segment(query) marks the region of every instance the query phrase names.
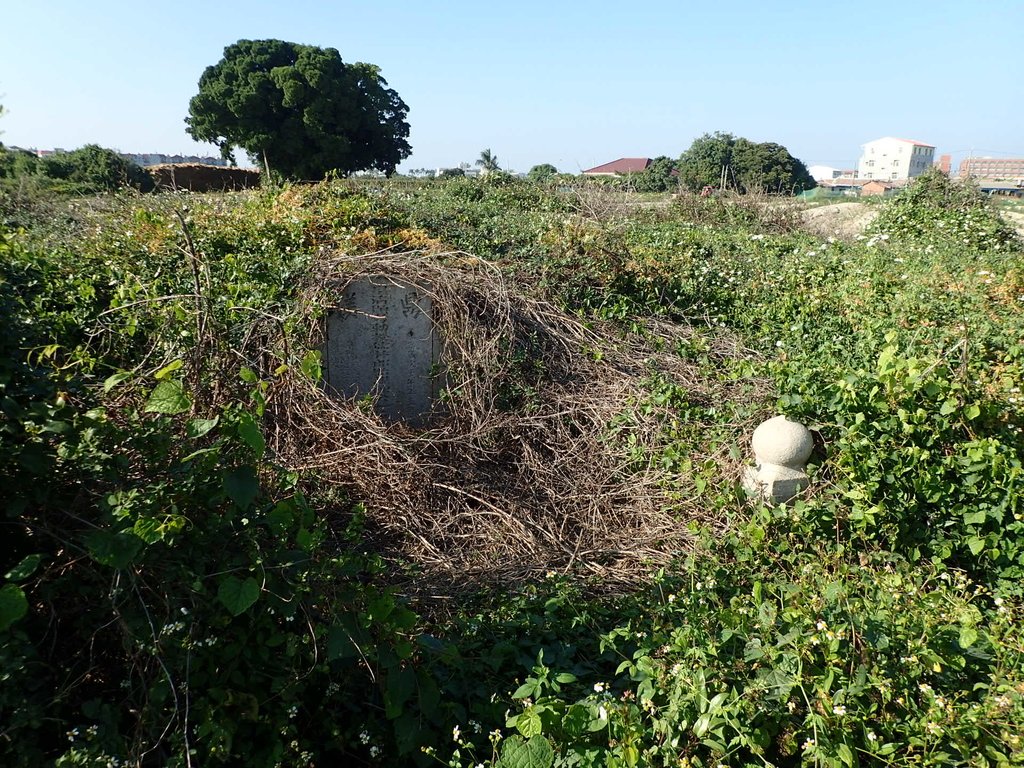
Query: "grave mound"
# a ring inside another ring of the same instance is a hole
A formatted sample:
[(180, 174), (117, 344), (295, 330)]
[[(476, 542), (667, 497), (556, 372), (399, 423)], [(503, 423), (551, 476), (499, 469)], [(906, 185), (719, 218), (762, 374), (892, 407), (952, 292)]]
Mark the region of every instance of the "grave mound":
[(260, 174), (258, 170), (200, 164), (184, 163), (186, 164), (161, 164), (146, 167), (147, 172), (152, 176), (158, 189), (173, 190), (186, 190), (194, 192), (216, 192), (240, 190), (258, 187), (260, 182)]
[[(655, 376), (685, 389), (689, 402), (720, 403), (727, 398), (770, 399), (768, 383), (710, 380), (673, 350), (695, 333), (686, 325), (655, 324), (642, 336), (581, 319), (537, 297), (531, 286), (515, 285), (493, 265), (461, 253), (407, 252), (357, 256), (324, 254), (310, 270), (303, 293), (305, 325), (289, 343), (325, 351), (324, 378), (318, 385), (295, 369), (282, 374), (267, 403), (267, 433), (278, 462), (341, 487), (346, 498), (364, 503), (368, 525), (381, 535), (381, 549), (416, 565), (425, 576), (421, 588), (457, 590), (483, 581), (516, 582), (555, 570), (593, 573), (611, 588), (633, 582), (688, 550), (692, 542), (688, 522), (723, 526), (710, 516), (691, 475), (668, 469), (662, 458), (669, 425), (680, 416), (650, 394)], [(383, 372), (404, 356), (401, 348), (382, 355), (373, 346), (412, 337), (417, 406), (404, 413), (387, 402), (396, 381), (408, 385), (408, 370)], [(701, 456), (738, 483), (743, 462), (729, 455), (728, 442), (740, 443), (756, 422), (735, 425), (735, 441), (724, 441)], [(733, 338), (714, 336), (712, 357), (743, 354)], [(399, 312), (412, 305), (419, 319), (376, 326), (388, 312)], [(362, 384), (355, 381), (359, 338), (367, 345)]]

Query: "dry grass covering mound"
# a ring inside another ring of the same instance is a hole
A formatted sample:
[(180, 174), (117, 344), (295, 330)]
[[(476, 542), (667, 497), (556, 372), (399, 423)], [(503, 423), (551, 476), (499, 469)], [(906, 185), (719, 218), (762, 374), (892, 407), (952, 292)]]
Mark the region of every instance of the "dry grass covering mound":
[(260, 183), (260, 174), (258, 170), (199, 164), (162, 164), (146, 167), (158, 189), (187, 190), (194, 192), (216, 192), (240, 190), (258, 187)]
[[(288, 374), (268, 406), (269, 443), (282, 464), (340, 486), (366, 504), (369, 522), (385, 534), (385, 548), (417, 564), (450, 588), (480, 580), (514, 581), (554, 569), (589, 571), (616, 585), (631, 581), (688, 548), (688, 522), (709, 523), (691, 477), (662, 468), (666, 425), (679, 415), (651, 398), (651, 380), (656, 376), (685, 388), (689, 402), (723, 402), (739, 384), (708, 380), (672, 350), (693, 331), (667, 323), (645, 339), (585, 323), (550, 304), (516, 291), (494, 267), (463, 254), (381, 254), (325, 257), (312, 269), (305, 292), (306, 348), (323, 347), (324, 316), (349, 282), (367, 276), (427, 286), (444, 344), (442, 362), (448, 377), (446, 412), (423, 430), (386, 422), (363, 404), (334, 397), (299, 375)], [(714, 457), (721, 472), (736, 478), (741, 469), (723, 447)], [(723, 357), (741, 354), (735, 342), (720, 336), (712, 352)], [(736, 424), (737, 441), (752, 425)]]

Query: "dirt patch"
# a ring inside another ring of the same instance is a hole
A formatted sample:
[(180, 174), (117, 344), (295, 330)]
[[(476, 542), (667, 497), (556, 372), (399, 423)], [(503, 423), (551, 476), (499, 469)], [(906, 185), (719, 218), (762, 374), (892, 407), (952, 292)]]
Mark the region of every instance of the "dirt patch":
[(851, 202), (833, 204), (807, 209), (800, 214), (805, 229), (818, 236), (833, 236), (844, 239), (850, 239), (862, 233), (874, 220), (878, 214), (877, 208), (861, 203)]
[(260, 174), (257, 170), (198, 164), (163, 164), (146, 167), (156, 183), (157, 188), (198, 192), (225, 191), (245, 189), (259, 186)]
[(1021, 237), (1024, 237), (1024, 213), (1013, 212), (1009, 211), (1003, 211), (1001, 214), (1008, 223), (1013, 226)]

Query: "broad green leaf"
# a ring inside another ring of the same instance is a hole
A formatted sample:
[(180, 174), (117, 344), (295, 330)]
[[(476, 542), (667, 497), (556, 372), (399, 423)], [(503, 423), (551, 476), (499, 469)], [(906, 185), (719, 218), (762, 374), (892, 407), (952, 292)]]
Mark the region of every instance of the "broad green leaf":
[(347, 628), (336, 625), (328, 628), (327, 643), (327, 660), (332, 661), (338, 659), (354, 658), (360, 656), (360, 650), (358, 645)]
[(839, 744), (837, 747), (837, 754), (843, 763), (850, 768), (853, 768), (854, 764), (854, 757), (852, 752), (846, 744)]
[(94, 531), (87, 535), (85, 540), (90, 557), (98, 563), (118, 569), (123, 569), (128, 566), (143, 547), (143, 543), (137, 536), (127, 533), (121, 533), (100, 529)]
[(224, 491), (235, 503), (239, 507), (244, 510), (249, 509), (259, 494), (259, 484), (255, 470), (252, 466), (245, 465), (234, 469), (226, 474), (223, 483)]
[(220, 583), (217, 595), (218, 599), (229, 611), (232, 615), (237, 616), (244, 612), (258, 600), (260, 592), (260, 586), (256, 579), (252, 577), (242, 580), (232, 576), (226, 576)]
[(985, 539), (975, 536), (969, 538), (967, 542), (970, 550), (972, 554), (977, 555), (985, 548)]
[(965, 417), (969, 420), (974, 420), (980, 416), (980, 407), (976, 404), (972, 404), (965, 409), (964, 412)]
[(133, 373), (129, 371), (121, 371), (108, 377), (103, 384), (103, 389), (104, 393), (107, 393), (123, 382), (132, 377)]
[(322, 376), (321, 357), (321, 353), (317, 350), (308, 350), (300, 362), (300, 370), (305, 376), (315, 382), (319, 382)]
[(973, 627), (964, 627), (960, 630), (958, 642), (961, 648), (966, 649), (973, 645), (978, 640), (978, 633)]
[(949, 399), (944, 402), (940, 408), (940, 415), (948, 415), (956, 411), (958, 407), (957, 400)]
[(985, 510), (980, 510), (982, 511), (963, 513), (963, 519), (965, 524), (984, 524), (987, 516)]
[(272, 532), (276, 535), (280, 535), (286, 531), (292, 524), (295, 518), (295, 508), (289, 501), (284, 500), (277, 503), (271, 510), (266, 513), (266, 520)]
[(533, 695), (535, 688), (534, 683), (530, 682), (520, 685), (512, 695), (512, 699), (523, 699)]
[(28, 602), (22, 589), (15, 584), (5, 584), (0, 590), (0, 631), (5, 630), (18, 620), (25, 616), (28, 610)]
[(159, 382), (152, 392), (144, 408), (145, 412), (173, 415), (188, 411), (192, 403), (186, 394), (181, 381), (168, 379)]
[(238, 423), (238, 435), (255, 453), (257, 459), (261, 458), (265, 450), (266, 444), (264, 439), (256, 422), (250, 414), (244, 414)]
[(385, 714), (388, 719), (395, 719), (402, 714), (404, 705), (410, 698), (415, 691), (417, 682), (415, 672), (411, 667), (406, 666), (388, 674), (385, 690)]
[(590, 720), (590, 715), (587, 707), (580, 704), (572, 704), (568, 709), (562, 719), (562, 728), (568, 738), (573, 739), (578, 739), (587, 731), (587, 727)]
[(154, 378), (159, 381), (166, 379), (174, 372), (181, 368), (184, 365), (183, 360), (178, 359), (165, 366), (154, 374)]
[(17, 565), (6, 574), (5, 578), (12, 581), (21, 581), (31, 576), (38, 566), (42, 558), (42, 554), (32, 554), (27, 556)]
[(515, 728), (525, 737), (530, 738), (540, 734), (543, 729), (542, 721), (540, 716), (532, 706), (517, 716)]
[(554, 762), (554, 752), (546, 738), (539, 734), (532, 737), (527, 741), (516, 735), (509, 738), (502, 744), (500, 756), (494, 768), (551, 768)]
[(212, 429), (216, 427), (219, 422), (219, 416), (212, 419), (196, 419), (190, 420), (186, 426), (186, 433), (189, 438), (193, 439), (197, 439), (209, 433)]

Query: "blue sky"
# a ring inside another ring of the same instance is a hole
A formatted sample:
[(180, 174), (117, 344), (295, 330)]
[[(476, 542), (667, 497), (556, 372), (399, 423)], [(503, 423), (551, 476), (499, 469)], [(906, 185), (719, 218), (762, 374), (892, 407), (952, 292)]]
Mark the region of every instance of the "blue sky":
[(373, 62), (408, 105), (413, 154), (401, 168), (450, 166), (472, 161), (489, 147), (504, 167), (522, 171), (547, 161), (570, 173), (623, 156), (679, 156), (699, 134), (721, 130), (755, 140), (780, 142), (806, 163), (853, 167), (863, 143), (886, 135), (936, 144), (936, 154), (1024, 156), (1024, 79), (1021, 75), (1020, 42), (1024, 29), (1024, 0), (801, 2), (748, 1), (520, 2), (261, 1), (31, 2), (11, 0), (0, 13), (5, 28), (0, 49), (0, 142), (19, 146), (69, 149), (92, 142), (129, 152), (206, 153), (185, 134), (183, 120), (203, 69), (219, 60), (225, 46), (239, 39), (275, 38), (339, 49), (344, 60)]

